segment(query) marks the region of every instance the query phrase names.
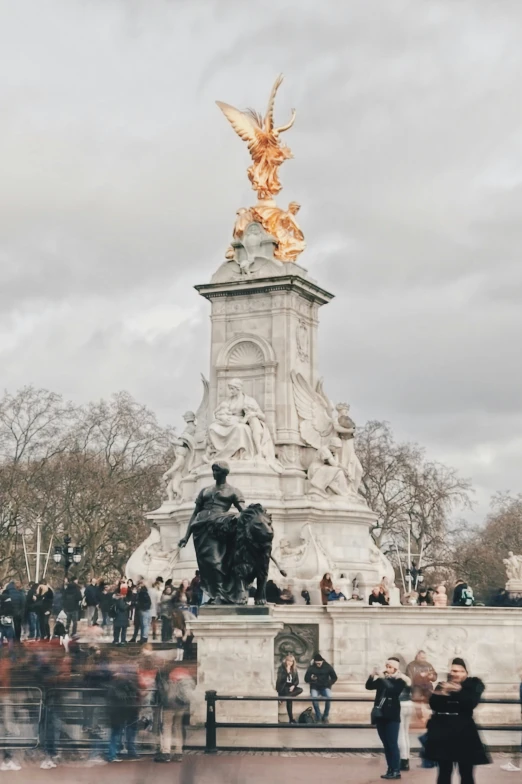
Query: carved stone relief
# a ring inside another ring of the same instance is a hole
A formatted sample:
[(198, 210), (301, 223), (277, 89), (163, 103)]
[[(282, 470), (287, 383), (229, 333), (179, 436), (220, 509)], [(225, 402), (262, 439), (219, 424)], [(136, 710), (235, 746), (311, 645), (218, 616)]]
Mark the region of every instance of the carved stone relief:
[(285, 624), (283, 630), (277, 635), (274, 645), (275, 663), (277, 668), (285, 656), (291, 653), (295, 656), (298, 666), (303, 668), (308, 666), (314, 653), (319, 647), (319, 624)]

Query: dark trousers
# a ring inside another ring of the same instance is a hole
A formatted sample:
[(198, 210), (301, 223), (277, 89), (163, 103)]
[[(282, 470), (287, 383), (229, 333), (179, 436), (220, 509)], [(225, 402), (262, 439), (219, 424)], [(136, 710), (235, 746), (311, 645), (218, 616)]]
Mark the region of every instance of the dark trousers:
[(66, 631), (68, 635), (71, 630), (71, 623), (72, 625), (72, 635), (75, 635), (77, 632), (77, 628), (79, 617), (79, 611), (70, 611), (66, 613), (67, 620), (66, 623)]
[(120, 643), (118, 642), (126, 643), (127, 627), (125, 626), (120, 626), (114, 625), (113, 630), (113, 643)]
[(21, 638), (22, 626), (22, 617), (17, 615), (16, 614), (13, 618), (14, 632), (16, 641), (20, 642)]
[(439, 765), (439, 771), (437, 780), (437, 784), (450, 784), (454, 765), (458, 765), (459, 772), (461, 780), (461, 784), (474, 784), (473, 767), (471, 764), (460, 762), (456, 763), (449, 761), (442, 761), (438, 763)]
[(136, 606), (134, 613), (134, 623), (133, 621), (134, 626), (133, 631), (132, 641), (136, 641), (139, 633), (140, 633), (140, 625), (141, 623), (140, 612)]
[(400, 725), (400, 721), (390, 721), (383, 719), (379, 719), (376, 724), (376, 728), (383, 746), (388, 767), (393, 771), (400, 771), (400, 755), (398, 743), (398, 738)]
[(162, 620), (161, 637), (162, 642), (168, 642), (172, 640), (173, 631), (173, 627), (172, 620), (166, 616), (162, 616)]
[(41, 639), (50, 639), (50, 627), (49, 625), (50, 615), (42, 611), (38, 611), (38, 618), (40, 629)]

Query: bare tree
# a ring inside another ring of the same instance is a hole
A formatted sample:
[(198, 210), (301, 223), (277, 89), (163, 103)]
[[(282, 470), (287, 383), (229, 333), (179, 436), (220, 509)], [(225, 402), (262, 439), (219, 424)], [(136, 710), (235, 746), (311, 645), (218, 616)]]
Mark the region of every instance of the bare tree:
[(491, 509), (483, 526), (464, 527), (458, 534), (455, 547), (454, 568), (457, 575), (472, 584), (476, 597), (486, 600), (491, 597), (492, 593), (504, 587), (507, 578), (503, 561), (510, 549), (517, 554), (522, 554), (522, 494), (514, 496), (508, 493), (501, 493), (494, 496), (491, 502)]
[(32, 488), (40, 482), (49, 464), (67, 449), (69, 430), (74, 414), (73, 407), (56, 394), (29, 386), (19, 390), (14, 396), (6, 392), (0, 402), (0, 533), (3, 545), (0, 551), (0, 574), (8, 566), (17, 567), (21, 533), (39, 517), (43, 510), (42, 500), (32, 494)]
[(471, 484), (454, 469), (437, 462), (426, 460), (425, 451), (416, 444), (395, 442), (390, 426), (387, 422), (370, 421), (357, 434), (357, 451), (363, 466), (363, 483), (366, 499), (370, 507), (378, 516), (378, 523), (373, 535), (377, 545), (386, 549), (393, 560), (397, 549), (404, 555), (407, 550), (407, 542), (409, 536), (413, 553), (422, 554), (425, 567), (443, 565), (448, 558), (447, 544), (451, 529), (453, 516), (462, 509), (470, 507)]
[(78, 407), (63, 403), (60, 397), (44, 390), (27, 388), (12, 396), (6, 394), (0, 404), (0, 530), (7, 545), (0, 550), (0, 576), (23, 575), (25, 569), (20, 537), (21, 531), (34, 544), (36, 519), (41, 518), (45, 541), (69, 533), (75, 543), (86, 548), (81, 571), (102, 575), (120, 573), (132, 551), (146, 534), (142, 511), (144, 506), (160, 504), (162, 490), (161, 476), (171, 456), (172, 430), (160, 426), (152, 412), (132, 399), (127, 393), (119, 393), (110, 400)]

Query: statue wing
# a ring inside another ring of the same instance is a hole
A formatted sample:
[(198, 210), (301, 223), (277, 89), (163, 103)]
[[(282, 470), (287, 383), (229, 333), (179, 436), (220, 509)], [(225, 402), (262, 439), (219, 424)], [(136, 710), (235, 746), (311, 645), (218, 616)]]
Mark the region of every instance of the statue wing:
[(267, 110), (264, 120), (264, 129), (267, 134), (272, 132), (274, 127), (273, 116), (274, 105), (276, 94), (284, 78), (281, 73), (277, 78), (272, 88), (271, 93), (269, 99)]
[(323, 382), (323, 378), (320, 378), (316, 385), (316, 392), (323, 402), (331, 418), (333, 418), (334, 414), (334, 407), (331, 400), (329, 399), (324, 391)]
[(225, 102), (215, 101), (241, 139), (247, 142), (249, 151), (255, 147), (263, 133), (257, 118), (253, 112), (244, 113)]
[(317, 449), (322, 447), (334, 433), (333, 423), (325, 401), (318, 392), (313, 389), (302, 374), (292, 371), (291, 375), (293, 386), (294, 398), (300, 419), (300, 432), (303, 440), (311, 446)]
[(202, 373), (201, 377), (203, 385), (203, 397), (196, 414), (196, 423), (195, 440), (196, 446), (204, 446), (206, 442), (208, 425), (209, 411), (209, 382)]

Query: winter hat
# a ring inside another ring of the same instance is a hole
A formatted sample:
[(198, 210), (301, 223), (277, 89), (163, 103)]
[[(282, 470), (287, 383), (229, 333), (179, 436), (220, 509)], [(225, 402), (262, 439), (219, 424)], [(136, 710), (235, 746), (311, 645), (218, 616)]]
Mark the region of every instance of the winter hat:
[(463, 667), (468, 673), (468, 669), (467, 666), (465, 662), (462, 658), (458, 657), (457, 657), (452, 660), (452, 665), (460, 666)]
[(315, 662), (320, 661), (324, 661), (324, 659), (319, 652), (315, 652), (313, 656), (313, 661)]

